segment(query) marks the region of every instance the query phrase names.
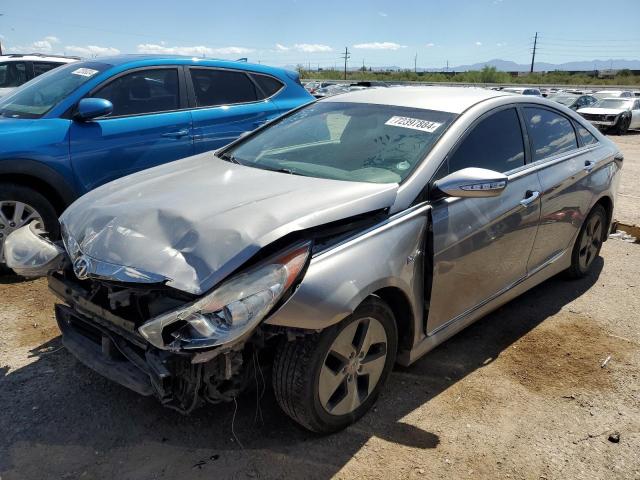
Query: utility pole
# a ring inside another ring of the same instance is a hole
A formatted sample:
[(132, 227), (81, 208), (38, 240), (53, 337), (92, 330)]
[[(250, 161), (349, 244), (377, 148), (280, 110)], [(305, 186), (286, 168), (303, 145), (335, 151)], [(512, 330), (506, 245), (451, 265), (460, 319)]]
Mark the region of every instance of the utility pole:
[(417, 52), (414, 57), (414, 73), (417, 73)]
[(342, 56), (342, 57), (344, 60), (344, 78), (346, 81), (347, 77), (347, 61), (350, 57), (350, 52), (349, 52), (347, 47), (345, 47), (345, 52)]
[[(4, 54), (2, 52), (2, 45), (0, 40), (0, 55)], [(0, 13), (0, 17), (4, 16), (4, 14)]]
[(537, 44), (537, 40), (538, 32), (535, 33), (533, 49), (532, 54), (532, 58), (530, 70), (530, 73), (533, 73), (534, 69), (535, 56), (536, 52)]

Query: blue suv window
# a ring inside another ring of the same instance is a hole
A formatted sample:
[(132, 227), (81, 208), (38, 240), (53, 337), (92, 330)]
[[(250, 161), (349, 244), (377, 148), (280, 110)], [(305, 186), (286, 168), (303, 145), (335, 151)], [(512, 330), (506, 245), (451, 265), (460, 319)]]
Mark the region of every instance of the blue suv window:
[(252, 73), (251, 76), (254, 80), (258, 84), (264, 95), (260, 98), (266, 98), (270, 97), (280, 90), (284, 86), (281, 82), (272, 77), (264, 75)]
[(246, 73), (237, 71), (215, 69), (191, 68), (190, 72), (196, 100), (197, 107), (212, 106), (218, 106), (239, 103), (244, 103), (257, 101), (259, 97), (256, 86)]
[(123, 116), (144, 114), (175, 110), (179, 109), (180, 102), (179, 93), (179, 83), (177, 69), (170, 68), (166, 69), (153, 69), (136, 71), (117, 78), (96, 92), (92, 97), (108, 99), (113, 105), (113, 111), (112, 116)]

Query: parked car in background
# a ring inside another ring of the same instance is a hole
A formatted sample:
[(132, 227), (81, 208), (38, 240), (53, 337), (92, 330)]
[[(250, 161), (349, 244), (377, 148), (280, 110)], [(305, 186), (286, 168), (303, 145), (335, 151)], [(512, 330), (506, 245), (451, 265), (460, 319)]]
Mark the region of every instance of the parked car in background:
[(291, 418), (311, 431), (328, 433), (348, 426), (370, 410), (396, 361), (407, 366), (472, 322), (560, 271), (577, 278), (588, 275), (609, 232), (622, 158), (615, 144), (571, 110), (543, 98), (511, 95), (477, 88), (443, 87), (371, 88), (327, 98), (290, 113), (218, 151), (206, 153), (116, 180), (83, 196), (61, 215), (64, 246), (43, 240), (27, 226), (11, 234), (7, 243), (8, 263), (20, 273), (35, 276), (49, 273), (49, 287), (65, 303), (55, 306), (64, 346), (86, 365), (142, 395), (156, 395), (164, 404), (186, 413), (205, 402), (232, 401), (257, 375), (259, 361), (271, 366), (276, 400)]
[(525, 87), (527, 88), (513, 87), (507, 87), (502, 90), (504, 92), (514, 93), (524, 95), (538, 96), (542, 96), (542, 95), (539, 89), (535, 88)]
[(589, 107), (579, 109), (577, 112), (583, 117), (602, 130), (611, 130), (620, 135), (626, 133), (629, 128), (635, 129), (640, 128), (640, 99), (632, 98), (606, 98), (600, 100), (595, 104)]
[(579, 95), (564, 93), (557, 94), (547, 97), (551, 100), (562, 104), (574, 110), (581, 108), (590, 106), (596, 103), (598, 99), (590, 95)]
[(635, 97), (631, 91), (621, 90), (601, 90), (593, 93), (593, 96), (600, 100), (606, 98), (628, 98)]
[(0, 97), (4, 96), (28, 81), (50, 70), (59, 66), (78, 61), (80, 57), (73, 57), (38, 54), (9, 54), (7, 55), (0, 55)]
[(240, 62), (189, 58), (174, 56), (146, 56), (134, 55), (98, 59), (75, 63), (47, 72), (0, 101), (0, 260), (3, 264), (2, 246), (7, 233), (34, 219), (40, 220), (41, 229), (55, 238), (59, 235), (57, 217), (75, 198), (102, 184), (131, 173), (198, 153), (219, 148), (287, 111), (313, 100), (300, 83), (297, 73), (271, 67)]

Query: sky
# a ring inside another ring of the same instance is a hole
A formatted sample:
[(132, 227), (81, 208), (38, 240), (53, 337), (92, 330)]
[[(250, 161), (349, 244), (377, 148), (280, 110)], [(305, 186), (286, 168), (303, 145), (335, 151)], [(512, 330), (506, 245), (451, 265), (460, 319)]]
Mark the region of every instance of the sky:
[(557, 63), (598, 59), (640, 59), (640, 0), (618, 0), (607, 7), (599, 0), (415, 0), (349, 0), (345, 1), (273, 0), (204, 0), (173, 2), (162, 0), (111, 0), (100, 2), (89, 0), (1, 0), (0, 5), (0, 39), (4, 52), (43, 52), (91, 57), (121, 53), (171, 53), (232, 59), (247, 57), (249, 61), (281, 66), (342, 67), (345, 46), (350, 52), (349, 66), (389, 66), (429, 68), (470, 64), (498, 58), (526, 64), (530, 61), (534, 35), (539, 32), (537, 61)]

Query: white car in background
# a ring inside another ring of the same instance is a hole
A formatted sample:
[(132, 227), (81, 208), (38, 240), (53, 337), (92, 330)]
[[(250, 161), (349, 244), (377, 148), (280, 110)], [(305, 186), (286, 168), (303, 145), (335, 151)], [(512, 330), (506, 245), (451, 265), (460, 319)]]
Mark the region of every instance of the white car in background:
[(541, 91), (537, 88), (525, 87), (527, 88), (517, 87), (509, 87), (501, 89), (503, 90), (501, 91), (506, 92), (524, 95), (542, 96), (542, 95)]
[(79, 60), (79, 57), (71, 57), (37, 54), (9, 54), (7, 55), (0, 55), (0, 97), (4, 96), (23, 84), (39, 75), (59, 66)]
[(599, 99), (610, 98), (633, 98), (634, 94), (630, 91), (620, 90), (602, 90), (600, 91), (595, 91), (592, 95)]
[(629, 128), (634, 129), (640, 128), (640, 99), (634, 97), (630, 98), (607, 98), (599, 100), (595, 105), (589, 107), (578, 109), (577, 113), (597, 127), (602, 130), (612, 130), (618, 134), (624, 134)]

